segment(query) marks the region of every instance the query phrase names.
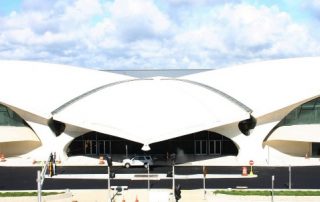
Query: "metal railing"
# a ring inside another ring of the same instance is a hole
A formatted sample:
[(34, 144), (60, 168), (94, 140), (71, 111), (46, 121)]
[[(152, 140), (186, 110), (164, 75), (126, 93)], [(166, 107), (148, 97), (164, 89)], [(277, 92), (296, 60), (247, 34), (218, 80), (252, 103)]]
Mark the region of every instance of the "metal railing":
[(39, 169), (37, 172), (37, 180), (36, 178), (37, 186), (37, 190), (38, 202), (42, 202), (42, 196), (41, 191), (42, 193), (42, 187), (44, 182), (46, 171), (47, 171), (50, 159), (50, 154), (47, 161), (44, 161), (44, 165), (42, 166), (41, 171)]

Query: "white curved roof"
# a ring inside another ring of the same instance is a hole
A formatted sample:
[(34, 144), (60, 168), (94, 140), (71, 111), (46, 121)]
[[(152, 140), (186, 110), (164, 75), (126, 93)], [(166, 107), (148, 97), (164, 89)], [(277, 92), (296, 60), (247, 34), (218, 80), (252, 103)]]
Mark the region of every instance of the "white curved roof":
[(250, 118), (249, 113), (231, 101), (217, 93), (205, 87), (194, 84), (172, 79), (158, 78), (150, 79), (130, 81), (107, 87), (90, 95), (76, 101), (53, 116), (54, 119), (63, 122), (84, 127), (93, 130), (109, 134), (127, 139), (145, 144), (149, 144), (160, 141), (212, 128), (218, 126)]
[(302, 58), (286, 59), (262, 62), (259, 62), (220, 69), (186, 76), (181, 78), (202, 83), (218, 89), (223, 92), (235, 98), (253, 110), (253, 116), (257, 117), (291, 105), (320, 95), (319, 74), (320, 76), (320, 57), (313, 57), (309, 58)]
[(2, 76), (0, 80), (0, 103), (7, 104), (46, 118), (53, 118), (58, 121), (146, 144), (152, 143), (240, 121), (249, 118), (251, 113), (256, 117), (320, 95), (320, 86), (318, 80), (320, 73), (320, 57), (317, 58), (302, 58), (261, 62), (216, 70), (187, 76), (176, 79), (159, 78), (149, 79), (136, 79), (131, 77), (100, 71), (61, 65), (29, 62), (5, 61), (0, 61), (0, 70)]
[(51, 118), (51, 112), (65, 103), (74, 98), (93, 89), (106, 84), (123, 80), (131, 79), (131, 77), (111, 73), (88, 69), (61, 65), (35, 62), (17, 61), (0, 61), (0, 70), (1, 74), (0, 83), (0, 103), (7, 104), (46, 118)]
[(318, 124), (309, 124), (307, 125), (300, 125), (286, 126), (282, 126), (276, 129), (267, 140), (267, 141), (278, 140), (297, 141), (308, 142), (320, 142), (320, 125)]
[(39, 141), (38, 137), (37, 137), (31, 129), (27, 127), (23, 127), (5, 126), (1, 126), (0, 129), (0, 143), (8, 142), (21, 141)]

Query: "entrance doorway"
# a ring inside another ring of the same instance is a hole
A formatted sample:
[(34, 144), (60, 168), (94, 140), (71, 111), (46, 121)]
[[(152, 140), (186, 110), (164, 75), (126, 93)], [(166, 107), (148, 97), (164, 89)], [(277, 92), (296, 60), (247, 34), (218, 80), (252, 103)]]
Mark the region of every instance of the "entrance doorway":
[(212, 155), (221, 155), (221, 145), (222, 141), (220, 140), (210, 140), (209, 143), (209, 154)]
[(85, 140), (84, 143), (84, 147), (85, 155), (95, 155), (106, 154), (110, 154), (111, 145), (110, 141), (100, 140), (99, 141), (93, 140)]
[(206, 154), (213, 155), (221, 155), (222, 153), (222, 141), (220, 140), (195, 140), (195, 154), (198, 155), (208, 155)]
[(97, 153), (97, 141), (93, 140), (85, 140), (84, 148), (86, 156), (87, 155), (96, 155)]
[(206, 155), (207, 153), (207, 140), (195, 140), (195, 154), (198, 155)]
[(111, 148), (111, 142), (109, 141), (99, 140), (98, 143), (99, 149), (98, 147), (99, 154), (110, 154)]
[(123, 139), (106, 134), (95, 132), (90, 132), (85, 134), (74, 139), (70, 144), (67, 152), (68, 156), (81, 155), (91, 156), (92, 157), (102, 155), (118, 155), (122, 157), (123, 155), (127, 156), (131, 154), (139, 154), (141, 151), (141, 144)]

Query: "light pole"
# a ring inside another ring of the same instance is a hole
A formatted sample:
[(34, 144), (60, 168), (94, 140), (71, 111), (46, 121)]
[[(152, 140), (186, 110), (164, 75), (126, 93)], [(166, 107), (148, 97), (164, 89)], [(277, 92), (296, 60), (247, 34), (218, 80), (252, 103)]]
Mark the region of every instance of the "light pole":
[(291, 165), (289, 163), (289, 188), (291, 191), (291, 184), (292, 186), (291, 181)]
[(272, 187), (271, 198), (271, 202), (275, 201), (274, 200), (274, 183), (275, 177), (276, 176), (272, 175)]
[[(148, 197), (150, 197), (150, 192), (149, 194), (150, 189), (150, 185), (149, 172), (150, 172), (149, 169), (149, 161), (147, 164), (148, 178)], [(141, 149), (141, 150), (146, 152), (151, 150), (150, 146), (148, 144), (144, 144)]]
[(149, 163), (147, 164), (148, 178), (148, 193), (150, 190), (150, 180), (149, 176), (150, 170)]
[(38, 198), (38, 202), (42, 202), (41, 193), (41, 172), (39, 169), (37, 172), (37, 183), (38, 195), (37, 193)]
[(110, 188), (111, 188), (110, 185), (110, 181), (111, 175), (110, 168), (112, 165), (112, 160), (111, 156), (108, 156), (106, 157), (108, 169), (108, 201), (111, 202), (111, 195), (110, 191), (111, 193)]
[(175, 165), (174, 167), (175, 163), (176, 157), (175, 153), (174, 153), (170, 155), (170, 157), (172, 164), (172, 190), (173, 196), (174, 198), (175, 188)]
[(174, 162), (172, 165), (172, 192), (174, 196), (175, 184), (175, 171)]
[(203, 185), (204, 197), (204, 201), (206, 198), (206, 176), (208, 172), (207, 167), (205, 166), (203, 166)]
[(111, 198), (110, 187), (110, 167), (108, 164), (108, 198), (109, 200), (107, 201), (111, 202)]

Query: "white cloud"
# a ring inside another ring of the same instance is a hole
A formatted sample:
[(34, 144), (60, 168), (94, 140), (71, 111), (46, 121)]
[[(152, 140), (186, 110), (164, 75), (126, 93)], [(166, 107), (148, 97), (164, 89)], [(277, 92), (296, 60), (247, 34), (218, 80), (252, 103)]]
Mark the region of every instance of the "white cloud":
[(308, 30), (305, 26), (294, 23), (288, 14), (280, 11), (277, 7), (256, 7), (246, 4), (230, 4), (222, 6), (219, 10), (214, 10), (205, 17), (208, 19), (206, 23), (200, 22), (188, 30), (183, 31), (175, 37), (175, 41), (181, 48), (179, 52), (183, 51), (186, 55), (190, 55), (193, 50), (195, 53), (189, 57), (194, 58), (198, 58), (198, 65), (208, 67), (221, 66), (235, 63), (244, 62), (249, 60), (277, 58), (282, 57), (291, 57), (320, 54), (320, 51), (317, 45), (317, 41), (310, 37)]
[(111, 17), (114, 22), (116, 26), (117, 32), (120, 36), (122, 38), (127, 41), (132, 41), (146, 38), (150, 38), (164, 36), (170, 31), (170, 22), (166, 15), (160, 11), (152, 1), (148, 0), (137, 0), (133, 1), (123, 0), (116, 0), (111, 9)]
[(196, 6), (209, 6), (222, 4), (229, 3), (241, 2), (241, 0), (167, 0), (168, 3), (174, 6), (191, 6), (189, 5)]
[(98, 0), (78, 0), (74, 2), (76, 3), (70, 5), (66, 7), (65, 12), (61, 19), (67, 23), (85, 23), (89, 21), (92, 17), (97, 15), (101, 15), (103, 10)]
[(305, 2), (304, 1), (305, 6), (314, 11), (316, 15), (320, 16), (319, 11), (320, 13), (320, 0), (310, 0)]
[[(44, 5), (40, 0), (27, 0), (24, 5), (25, 10), (18, 12), (14, 12), (9, 16), (0, 17), (0, 59), (16, 59), (39, 60), (48, 62), (63, 63), (83, 66), (115, 69), (160, 68), (215, 68), (254, 60), (313, 55), (319, 55), (319, 40), (315, 33), (311, 34), (310, 27), (295, 22), (288, 13), (282, 11), (277, 7), (255, 6), (235, 1), (225, 4), (223, 0), (217, 1), (203, 0), (199, 1), (189, 0), (172, 0), (160, 5), (151, 0), (119, 0), (103, 2), (98, 0), (56, 1), (50, 1), (50, 6)], [(173, 5), (184, 5), (177, 8), (177, 13), (173, 15), (174, 9)], [(36, 6), (34, 2), (39, 2)]]

